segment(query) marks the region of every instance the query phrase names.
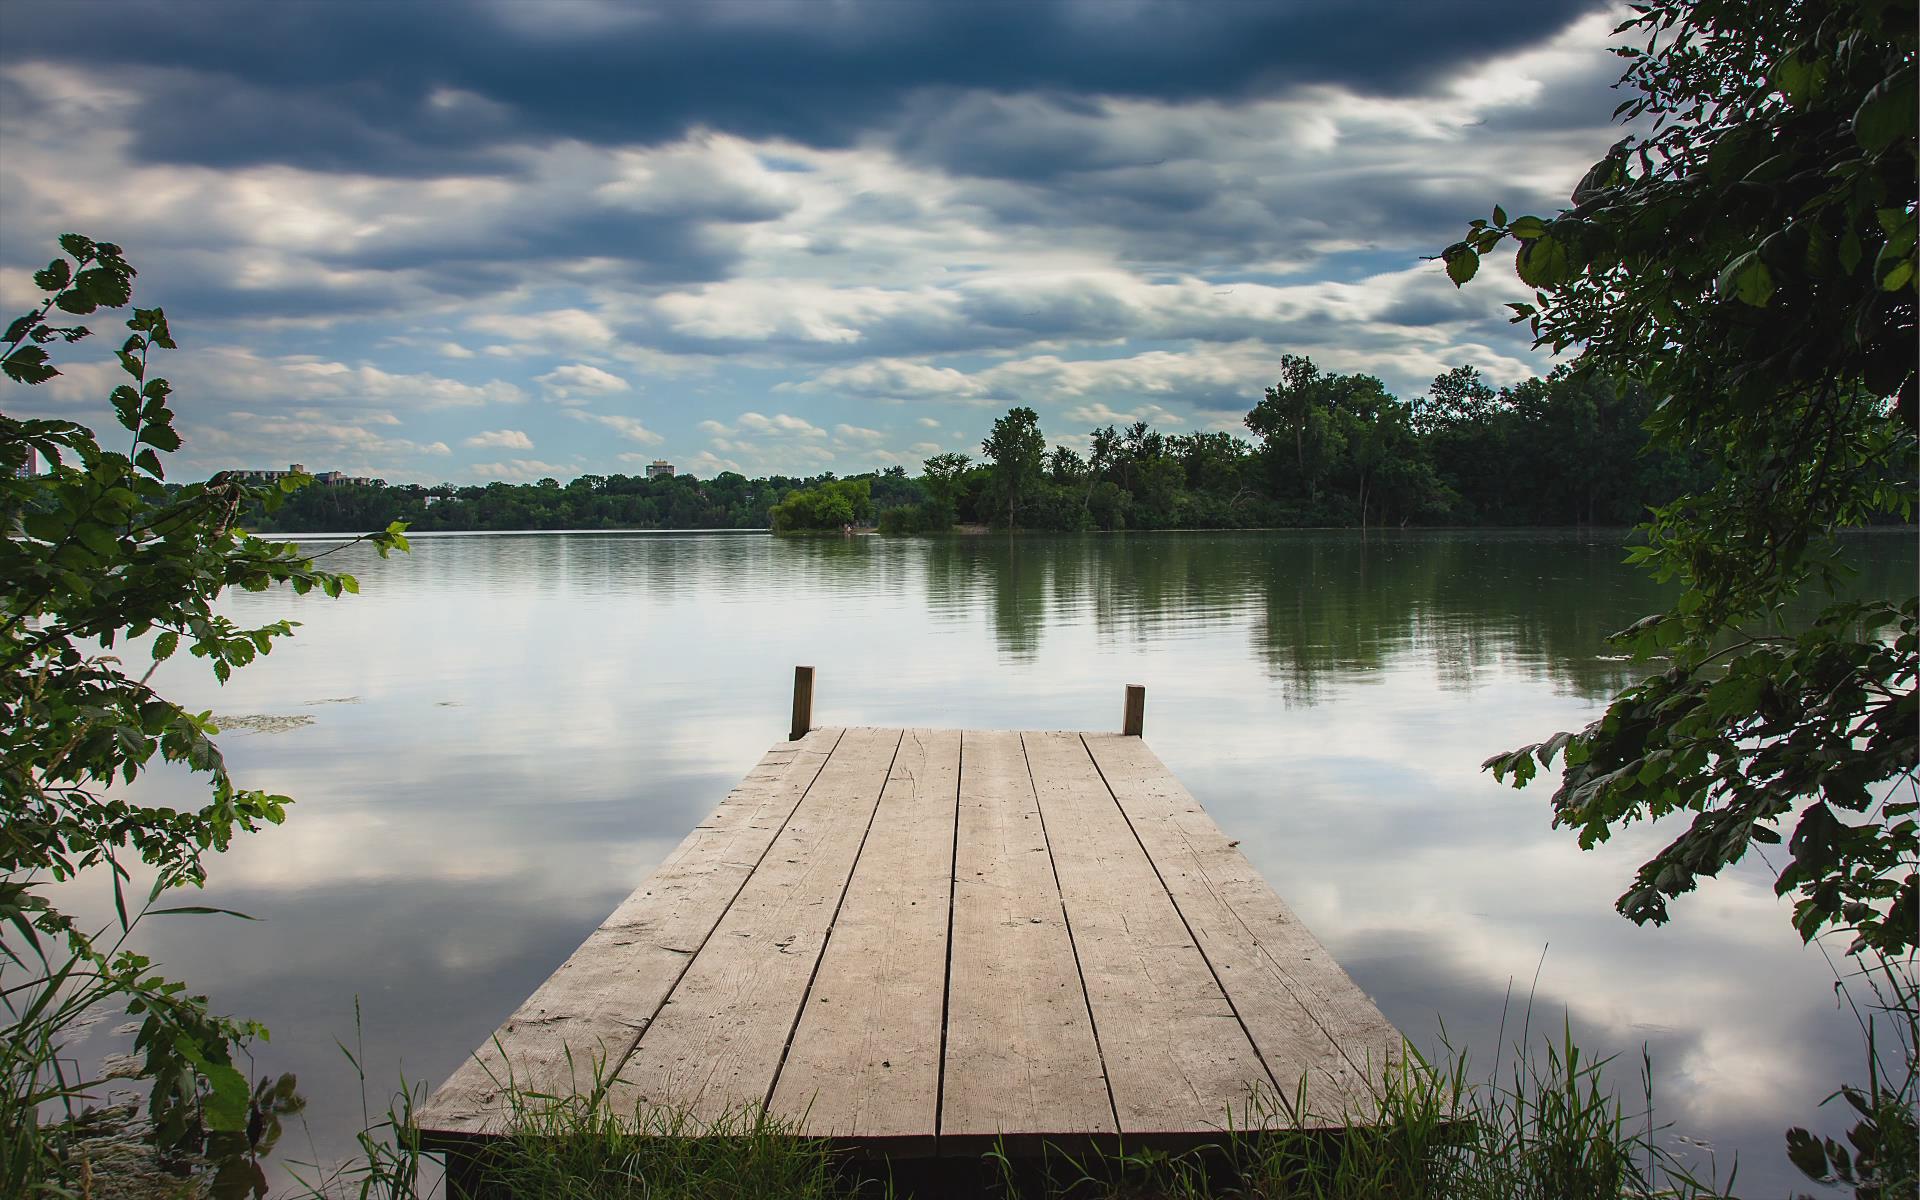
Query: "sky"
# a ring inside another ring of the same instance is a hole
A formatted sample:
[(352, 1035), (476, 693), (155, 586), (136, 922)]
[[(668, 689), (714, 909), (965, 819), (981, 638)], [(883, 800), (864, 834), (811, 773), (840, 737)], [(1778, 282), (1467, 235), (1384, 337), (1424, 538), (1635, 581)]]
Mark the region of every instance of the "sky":
[[(68, 230), (119, 243), (139, 272), (135, 302), (165, 307), (180, 349), (162, 358), (185, 440), (170, 477), (289, 464), (429, 484), (638, 472), (658, 457), (696, 474), (853, 474), (953, 451), (974, 454), (994, 417), (1020, 403), (1035, 408), (1051, 442), (1084, 449), (1091, 428), (1142, 419), (1166, 431), (1236, 430), (1290, 352), (1337, 371), (1373, 373), (1410, 401), (1446, 368), (1469, 363), (1500, 384), (1550, 369), (1501, 306), (1526, 295), (1504, 255), (1458, 292), (1431, 257), (1498, 202), (1511, 213), (1552, 210), (1615, 139), (1611, 10), (1588, 3), (1382, 0), (1021, 0), (772, 0), (656, 3), (463, 0), (257, 4), (10, 0), (0, 15), (0, 306), (10, 319), (37, 300), (29, 278)], [(117, 369), (99, 336), (57, 354), (63, 377), (36, 389), (0, 382), (0, 409), (104, 424)]]

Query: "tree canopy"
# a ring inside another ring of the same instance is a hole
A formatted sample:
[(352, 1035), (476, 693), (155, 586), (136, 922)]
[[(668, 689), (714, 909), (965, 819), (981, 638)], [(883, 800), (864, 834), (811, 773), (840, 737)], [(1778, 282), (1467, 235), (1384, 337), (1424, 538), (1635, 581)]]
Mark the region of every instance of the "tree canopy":
[[(1806, 622), (1788, 602), (1808, 585), (1831, 596), (1839, 580), (1832, 531), (1913, 511), (1915, 402), (1914, 5), (1872, 0), (1777, 5), (1746, 0), (1670, 0), (1634, 6), (1623, 83), (1637, 92), (1619, 111), (1650, 129), (1619, 141), (1574, 189), (1571, 207), (1550, 218), (1494, 212), (1442, 255), (1457, 282), (1473, 277), (1479, 255), (1517, 239), (1516, 272), (1537, 290), (1535, 301), (1512, 306), (1544, 347), (1578, 346), (1581, 373), (1633, 381), (1655, 397), (1648, 424), (1656, 445), (1709, 457), (1713, 480), (1656, 510), (1637, 558), (1685, 586), (1679, 603), (1630, 630), (1631, 645), (1672, 665), (1625, 694), (1591, 728), (1532, 749), (1540, 764), (1568, 752), (1556, 813), (1591, 845), (1622, 821), (1692, 812), (1690, 827), (1642, 870), (1620, 907), (1636, 920), (1665, 921), (1668, 903), (1796, 819), (1780, 889), (1798, 894), (1794, 921), (1806, 937), (1841, 925), (1856, 931), (1856, 945), (1899, 955), (1916, 944), (1913, 804), (1886, 786), (1912, 777), (1915, 761), (1915, 603), (1834, 603)], [(1532, 766), (1523, 752), (1495, 760), (1495, 769), (1524, 782)]]
[[(916, 477), (897, 465), (836, 481), (834, 476), (748, 478), (728, 470), (709, 478), (584, 475), (565, 483), (398, 486), (330, 483), (297, 491), (272, 512), (249, 512), (253, 528), (332, 532), (403, 520), (415, 531), (485, 529), (770, 528), (818, 527), (876, 522), (888, 533), (940, 532), (960, 523), (1049, 530), (1457, 525), (1629, 525), (1705, 477), (1704, 455), (1685, 449), (1646, 448), (1643, 424), (1653, 409), (1648, 391), (1635, 385), (1622, 390), (1566, 370), (1495, 389), (1470, 365), (1437, 376), (1427, 395), (1403, 402), (1374, 377), (1324, 371), (1307, 358), (1286, 356), (1281, 378), (1245, 416), (1249, 438), (1223, 428), (1165, 433), (1142, 421), (1090, 430), (1073, 446), (1049, 443), (1033, 409), (1015, 409), (994, 426), (1017, 468), (956, 453), (934, 454)], [(785, 505), (794, 493), (855, 480), (868, 483), (867, 501), (825, 516)]]
[(1482, 256), (1515, 239), (1515, 270), (1536, 296), (1511, 307), (1543, 347), (1578, 349), (1581, 372), (1645, 387), (1655, 402), (1647, 423), (1655, 445), (1711, 460), (1710, 482), (1656, 509), (1634, 557), (1681, 586), (1678, 602), (1619, 635), (1657, 671), (1618, 695), (1594, 724), (1488, 760), (1494, 773), (1522, 784), (1563, 757), (1553, 813), (1590, 848), (1633, 820), (1675, 820), (1678, 834), (1639, 870), (1617, 906), (1635, 922), (1665, 922), (1671, 901), (1759, 848), (1787, 843), (1775, 888), (1794, 899), (1793, 923), (1805, 940), (1836, 932), (1886, 969), (1907, 1049), (1906, 1084), (1842, 1090), (1863, 1119), (1851, 1135), (1856, 1153), (1797, 1129), (1788, 1136), (1793, 1161), (1816, 1180), (1860, 1184), (1859, 1194), (1913, 1194), (1916, 995), (1910, 960), (1920, 938), (1920, 787), (1917, 597), (1843, 600), (1835, 530), (1914, 513), (1916, 396), (1916, 8), (1910, 0), (1642, 0), (1618, 29), (1629, 97), (1617, 110), (1635, 129), (1589, 170), (1558, 214), (1511, 216), (1500, 206), (1440, 255), (1456, 285), (1474, 278)]

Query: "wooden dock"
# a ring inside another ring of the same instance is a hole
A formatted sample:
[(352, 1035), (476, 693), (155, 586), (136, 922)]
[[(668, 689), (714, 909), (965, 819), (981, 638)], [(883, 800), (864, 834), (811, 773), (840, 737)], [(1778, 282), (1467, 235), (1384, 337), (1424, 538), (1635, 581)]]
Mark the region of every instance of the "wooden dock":
[(1371, 1116), (1373, 1088), (1402, 1039), (1137, 735), (806, 727), (796, 701), (797, 738), (774, 746), (733, 792), (429, 1100), (416, 1120), (429, 1147), (456, 1149), (504, 1131), (501, 1084), (564, 1096), (589, 1087), (598, 1061), (616, 1114), (644, 1105), (676, 1105), (703, 1119), (763, 1108), (810, 1134), (900, 1157), (976, 1155), (1002, 1138), (1010, 1149), (1114, 1140), (1178, 1143), (1250, 1126), (1322, 1127)]

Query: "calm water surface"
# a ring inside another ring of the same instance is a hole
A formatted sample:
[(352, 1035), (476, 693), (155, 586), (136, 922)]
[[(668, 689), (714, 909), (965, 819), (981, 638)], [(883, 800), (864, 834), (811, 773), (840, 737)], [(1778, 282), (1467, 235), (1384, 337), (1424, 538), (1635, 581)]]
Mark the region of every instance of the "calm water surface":
[[(1657, 841), (1638, 828), (1589, 854), (1547, 824), (1548, 787), (1501, 789), (1477, 768), (1488, 754), (1589, 720), (1629, 675), (1602, 636), (1663, 605), (1661, 590), (1622, 563), (1618, 534), (1200, 534), (923, 540), (778, 540), (762, 535), (490, 535), (426, 537), (389, 562), (355, 548), (330, 559), (362, 580), (358, 599), (235, 595), (229, 609), (243, 620), (296, 616), (300, 635), (222, 689), (183, 655), (157, 678), (164, 693), (223, 715), (310, 718), (279, 732), (237, 722), (221, 740), (239, 780), (296, 797), (288, 824), (244, 840), (215, 863), (206, 902), (247, 911), (260, 922), (167, 918), (144, 927), (151, 952), (230, 1011), (264, 1020), (275, 1035), (256, 1055), (261, 1071), (297, 1071), (310, 1102), (311, 1146), (296, 1132), (284, 1157), (340, 1156), (360, 1123), (360, 1088), (334, 1039), (353, 1044), (356, 996), (375, 1106), (404, 1077), (437, 1085), (695, 824), (784, 731), (794, 663), (817, 665), (816, 721), (823, 724), (1117, 728), (1125, 682), (1148, 685), (1147, 739), (1390, 1018), (1419, 1044), (1437, 1046), (1442, 1029), (1490, 1067), (1508, 987), (1523, 1004), (1536, 973), (1535, 1031), (1569, 1019), (1589, 1047), (1621, 1053), (1629, 1086), (1646, 1046), (1662, 1116), (1727, 1162), (1738, 1152), (1743, 1195), (1783, 1196), (1790, 1183), (1780, 1136), (1861, 1066), (1857, 1035), (1819, 950), (1800, 946), (1759, 862), (1681, 901), (1671, 926), (1641, 930), (1613, 914), (1612, 901)], [(1912, 586), (1912, 536), (1858, 538), (1865, 587), (1887, 595)], [(143, 782), (148, 802), (197, 802), (183, 779)]]

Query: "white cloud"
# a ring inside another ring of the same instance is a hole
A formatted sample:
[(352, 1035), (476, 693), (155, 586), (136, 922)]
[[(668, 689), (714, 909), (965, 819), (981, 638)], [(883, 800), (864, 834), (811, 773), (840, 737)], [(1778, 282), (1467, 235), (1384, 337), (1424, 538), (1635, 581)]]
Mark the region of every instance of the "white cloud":
[(527, 481), (545, 477), (564, 478), (577, 471), (577, 466), (566, 464), (557, 464), (531, 459), (513, 459), (508, 461), (476, 464), (469, 469), (479, 478), (494, 478), (510, 481)]
[(492, 431), (483, 431), (464, 440), (463, 445), (476, 448), (491, 447), (505, 449), (530, 450), (535, 447), (527, 434), (518, 430), (504, 429)]
[(1145, 404), (1122, 411), (1117, 411), (1100, 402), (1093, 402), (1082, 406), (1065, 411), (1062, 415), (1068, 420), (1096, 426), (1130, 424), (1142, 420), (1154, 425), (1165, 425), (1178, 423), (1183, 418), (1155, 404)]
[[(484, 313), (470, 318), (466, 323), (470, 328), (515, 342), (553, 342), (576, 347), (597, 347), (612, 342), (615, 336), (613, 329), (599, 315), (577, 308), (566, 308), (533, 313)], [(488, 347), (487, 353), (519, 353), (502, 347)]]
[(451, 451), (444, 441), (420, 442), (378, 432), (355, 420), (330, 419), (324, 413), (302, 412), (262, 414), (244, 410), (225, 413), (217, 424), (193, 423), (186, 431), (186, 447), (182, 453), (182, 464), (210, 472), (224, 469), (250, 468), (299, 462), (314, 472), (335, 470), (399, 481), (415, 472), (418, 459), (447, 456)]
[(726, 471), (744, 473), (741, 465), (734, 460), (719, 457), (710, 452), (702, 451), (682, 465), (687, 473), (710, 477)]
[(748, 411), (736, 418), (735, 427), (740, 430), (753, 433), (816, 438), (827, 436), (825, 431), (802, 418), (781, 412), (770, 417), (757, 412)]
[(834, 428), (834, 434), (841, 440), (869, 445), (883, 441), (886, 435), (878, 430), (846, 424), (837, 424)]
[(895, 359), (876, 359), (844, 367), (830, 368), (802, 382), (781, 384), (775, 389), (814, 392), (833, 392), (867, 398), (894, 399), (974, 399), (986, 395), (989, 389), (982, 380), (957, 369)]
[(618, 414), (599, 414), (575, 409), (568, 414), (576, 419), (601, 425), (629, 440), (649, 445), (659, 444), (664, 440), (661, 435), (649, 429), (636, 418)]
[(583, 395), (604, 395), (629, 391), (632, 387), (628, 381), (600, 368), (586, 364), (568, 364), (534, 378), (555, 397), (568, 398)]

